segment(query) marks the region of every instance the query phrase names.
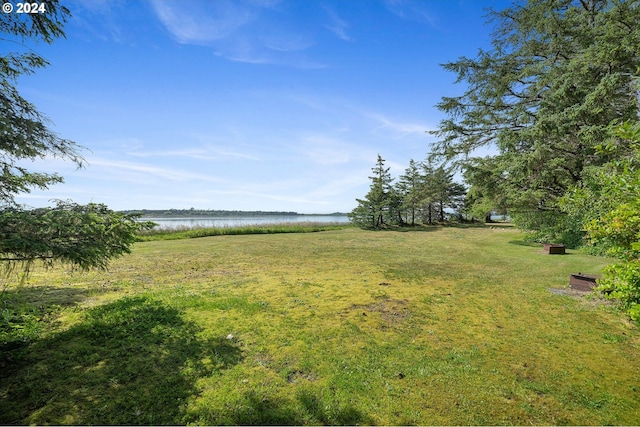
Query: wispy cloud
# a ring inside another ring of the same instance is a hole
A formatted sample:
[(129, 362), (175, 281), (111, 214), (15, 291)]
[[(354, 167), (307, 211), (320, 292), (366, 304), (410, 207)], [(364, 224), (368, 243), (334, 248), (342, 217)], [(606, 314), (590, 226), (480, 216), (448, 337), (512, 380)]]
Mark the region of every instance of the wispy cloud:
[(428, 7), (430, 3), (418, 0), (383, 0), (383, 3), (390, 12), (404, 20), (427, 24), (433, 27), (437, 26), (437, 21), (435, 17)]
[(154, 10), (161, 22), (178, 42), (186, 44), (207, 44), (226, 37), (255, 19), (257, 14), (256, 8), (248, 4), (237, 1), (227, 0), (205, 1), (191, 1), (169, 2), (162, 0), (150, 0)]
[(335, 196), (344, 194), (354, 188), (365, 186), (369, 181), (368, 176), (370, 173), (370, 168), (358, 168), (338, 177), (324, 181), (321, 185), (310, 192), (309, 196), (314, 198), (330, 200)]
[[(67, 7), (74, 11), (73, 18), (70, 23), (76, 28), (82, 29), (82, 33), (85, 38), (88, 34), (92, 38), (94, 37), (103, 40), (107, 40), (111, 39), (121, 43), (122, 39), (122, 27), (118, 22), (117, 17), (113, 10), (118, 7), (114, 3), (106, 0), (97, 0), (89, 2), (78, 0), (68, 0)], [(100, 25), (96, 25), (90, 17), (97, 15), (101, 16)]]
[(72, 10), (73, 16), (68, 25), (74, 27), (74, 36), (91, 40), (95, 38), (105, 41), (114, 41), (119, 44), (136, 45), (144, 41), (154, 43), (153, 38), (146, 39), (146, 35), (153, 33), (153, 25), (147, 26), (147, 22), (144, 18), (148, 17), (148, 11), (145, 4), (141, 3), (133, 5), (127, 0), (65, 0), (65, 6)]
[(320, 134), (304, 136), (301, 140), (301, 149), (306, 157), (310, 159), (314, 163), (320, 165), (332, 165), (348, 163), (352, 158), (349, 145), (344, 141)]
[(302, 195), (297, 196), (292, 194), (287, 195), (277, 192), (271, 192), (255, 191), (236, 189), (238, 190), (214, 190), (210, 191), (210, 194), (214, 194), (228, 196), (236, 196), (254, 200), (258, 199), (266, 199), (275, 201), (308, 205), (327, 205), (331, 202), (324, 200), (320, 200), (309, 197), (307, 192)]
[(145, 158), (158, 157), (180, 157), (201, 160), (225, 160), (230, 158), (234, 158), (248, 160), (261, 160), (257, 156), (239, 152), (231, 151), (227, 149), (219, 147), (208, 147), (206, 148), (192, 148), (172, 150), (138, 151), (130, 151), (125, 154), (135, 157)]
[(335, 11), (327, 6), (325, 6), (325, 10), (328, 15), (330, 22), (324, 26), (335, 34), (339, 38), (345, 41), (353, 41), (352, 37), (347, 33), (349, 27), (348, 23), (340, 18)]
[(152, 166), (147, 164), (116, 160), (93, 159), (90, 164), (95, 167), (100, 167), (111, 171), (105, 176), (109, 179), (116, 177), (127, 180), (126, 176), (119, 172), (125, 172), (134, 173), (138, 177), (137, 182), (141, 177), (145, 181), (157, 180), (158, 178), (173, 181), (181, 181), (222, 182), (222, 179), (209, 175), (164, 167)]
[(378, 129), (385, 129), (394, 133), (396, 139), (412, 135), (424, 135), (431, 129), (426, 124), (421, 123), (393, 120), (381, 114), (375, 113), (365, 113), (365, 115), (379, 123)]
[(192, 0), (176, 2), (169, 2), (162, 0), (150, 0), (152, 8), (159, 21), (178, 43), (207, 46), (212, 48), (217, 55), (232, 61), (256, 64), (276, 64), (293, 66), (299, 68), (323, 68), (324, 65), (312, 61), (300, 54), (313, 45), (311, 33), (292, 25), (281, 14), (275, 13), (279, 2), (272, 0)]

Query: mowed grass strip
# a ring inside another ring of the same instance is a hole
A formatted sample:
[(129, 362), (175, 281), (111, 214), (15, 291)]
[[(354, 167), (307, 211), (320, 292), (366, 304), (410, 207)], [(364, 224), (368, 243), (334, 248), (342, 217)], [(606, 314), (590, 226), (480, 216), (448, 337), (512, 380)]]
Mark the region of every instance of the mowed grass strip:
[(449, 425), (518, 424), (631, 425), (640, 423), (640, 370), (639, 331), (621, 314), (594, 300), (549, 291), (568, 287), (569, 273), (598, 273), (610, 260), (570, 251), (564, 256), (544, 255), (541, 247), (524, 244), (521, 233), (509, 228), (432, 228), (419, 232), (371, 232), (353, 228), (309, 234), (248, 235), (137, 243), (133, 253), (114, 262), (109, 272), (70, 275), (63, 269), (35, 271), (27, 285), (8, 288), (4, 295), (14, 302), (55, 305), (59, 309), (48, 317), (39, 338), (3, 352), (0, 379), (0, 423), (71, 424), (426, 424)]

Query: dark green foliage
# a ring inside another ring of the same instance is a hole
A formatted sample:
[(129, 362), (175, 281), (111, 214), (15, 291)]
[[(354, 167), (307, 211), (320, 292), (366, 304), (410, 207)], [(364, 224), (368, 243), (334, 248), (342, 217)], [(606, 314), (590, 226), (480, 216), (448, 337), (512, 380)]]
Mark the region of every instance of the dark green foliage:
[[(0, 57), (0, 204), (11, 205), (16, 194), (28, 191), (32, 188), (46, 189), (51, 184), (62, 182), (62, 178), (56, 174), (49, 174), (30, 172), (25, 168), (18, 165), (18, 161), (26, 159), (30, 160), (43, 159), (49, 156), (72, 160), (80, 167), (85, 162), (78, 152), (79, 147), (72, 141), (61, 138), (48, 127), (48, 120), (34, 106), (20, 95), (16, 87), (19, 76), (32, 74), (36, 68), (41, 68), (48, 64), (46, 60), (30, 49), (26, 52), (9, 52)], [(17, 43), (12, 44), (6, 43), (5, 46), (18, 47), (27, 39), (52, 43), (56, 38), (64, 36), (62, 25), (69, 16), (69, 11), (55, 1), (47, 2), (47, 13), (30, 14), (6, 13), (0, 14), (0, 33)]]
[(410, 225), (415, 225), (417, 217), (423, 205), (423, 181), (420, 172), (419, 165), (411, 158), (409, 165), (404, 174), (400, 176), (396, 186), (396, 190), (403, 200), (402, 209), (404, 211), (405, 221)]
[(395, 185), (391, 185), (393, 180), (389, 173), (389, 168), (384, 168), (384, 160), (379, 156), (374, 172), (374, 176), (370, 177), (372, 181), (370, 190), (365, 199), (357, 199), (358, 205), (349, 215), (351, 221), (362, 228), (378, 229), (393, 226), (415, 225), (419, 222), (433, 225), (436, 221), (441, 223), (447, 220), (447, 210), (461, 211), (464, 203), (465, 187), (453, 180), (453, 170), (442, 165), (435, 166), (427, 162), (418, 163), (411, 159), (408, 167)]
[[(32, 49), (25, 52), (9, 52), (0, 57), (0, 209), (0, 261), (6, 261), (7, 271), (20, 264), (28, 268), (36, 259), (50, 263), (57, 261), (68, 263), (80, 269), (105, 268), (110, 259), (128, 252), (137, 232), (149, 225), (137, 223), (134, 216), (115, 213), (99, 203), (83, 206), (68, 202), (58, 202), (56, 207), (28, 210), (15, 205), (15, 195), (29, 191), (33, 188), (47, 189), (50, 185), (64, 181), (59, 175), (31, 172), (20, 164), (26, 160), (45, 159), (51, 157), (71, 160), (79, 167), (83, 166), (84, 160), (79, 153), (80, 148), (72, 141), (61, 138), (48, 127), (48, 120), (29, 102), (20, 95), (16, 87), (19, 76), (33, 74), (35, 69), (46, 66), (47, 62)], [(62, 27), (70, 14), (68, 10), (55, 0), (46, 2), (46, 12), (34, 14), (0, 13), (0, 32), (8, 43), (3, 46), (16, 48), (23, 47), (26, 40), (51, 43), (57, 38), (65, 36)]]
[(640, 321), (640, 147), (640, 122), (628, 122), (612, 126), (613, 137), (597, 148), (608, 154), (616, 154), (612, 161), (600, 167), (594, 167), (589, 170), (588, 178), (579, 186), (573, 187), (561, 201), (566, 214), (586, 230), (589, 243), (594, 251), (619, 258), (623, 262), (608, 266), (604, 270), (604, 276), (599, 282), (599, 289), (609, 298), (619, 301), (633, 320)]
[(640, 167), (640, 123), (628, 121), (622, 124), (612, 124), (611, 129), (612, 136), (599, 146), (598, 150), (612, 157), (611, 161), (602, 166), (589, 168), (585, 174), (585, 178), (581, 184), (573, 187), (561, 200), (561, 206), (571, 219), (588, 232), (590, 246), (596, 253), (609, 255), (623, 259), (633, 259), (640, 256), (640, 251), (632, 246), (638, 239), (640, 225), (637, 214), (640, 209), (638, 198), (640, 191), (640, 177), (638, 171)]
[(369, 177), (371, 181), (370, 189), (364, 199), (357, 199), (358, 205), (349, 215), (350, 220), (357, 225), (363, 228), (381, 228), (397, 222), (399, 215), (396, 217), (400, 204), (393, 186), (392, 185), (393, 180), (389, 172), (389, 168), (385, 167), (385, 160), (378, 154), (376, 165), (372, 170), (375, 173)]
[(137, 222), (134, 215), (127, 215), (111, 211), (105, 205), (99, 204), (79, 205), (74, 203), (58, 201), (57, 207), (28, 210), (15, 207), (0, 211), (0, 260), (7, 262), (7, 268), (20, 263), (28, 266), (38, 259), (50, 264), (56, 260), (84, 270), (92, 268), (106, 269), (109, 259), (130, 252), (130, 246), (135, 242), (137, 233), (140, 229), (149, 228), (151, 224)]
[(466, 200), (467, 214), (474, 218), (485, 218), (485, 222), (490, 222), (491, 213), (495, 211), (503, 215), (507, 213), (508, 208), (506, 195), (501, 191), (501, 184), (504, 180), (502, 168), (499, 164), (501, 159), (499, 155), (494, 157), (474, 158), (470, 159), (464, 163), (464, 172), (463, 174), (465, 181), (472, 184), (466, 196)]
[(424, 189), (423, 194), (428, 212), (428, 223), (431, 224), (435, 221), (442, 223), (446, 221), (446, 209), (450, 209), (459, 213), (463, 209), (464, 201), (464, 197), (467, 191), (463, 185), (453, 180), (453, 169), (441, 165), (435, 166), (431, 162), (423, 164), (423, 185)]
[(6, 34), (11, 34), (21, 40), (29, 39), (51, 43), (56, 39), (64, 36), (62, 26), (70, 16), (70, 11), (65, 7), (60, 5), (58, 0), (46, 0), (46, 11), (33, 14), (28, 14), (10, 13), (4, 14), (0, 20), (0, 32)]
[[(637, 90), (632, 83), (640, 62), (640, 9), (638, 1), (574, 0), (527, 1), (499, 12), (492, 11), (489, 16), (496, 25), (492, 50), (482, 51), (473, 59), (463, 57), (443, 66), (458, 75), (458, 81), (468, 84), (466, 92), (460, 97), (444, 97), (438, 107), (448, 115), (435, 133), (441, 139), (435, 148), (436, 153), (446, 158), (463, 160), (468, 169), (466, 176), (480, 210), (508, 208), (513, 221), (522, 229), (536, 233), (540, 240), (574, 241), (580, 238), (581, 229), (567, 229), (574, 226), (558, 205), (558, 200), (573, 186), (583, 181), (586, 168), (604, 164), (610, 159), (595, 148), (607, 137), (609, 122), (634, 118), (638, 112)], [(491, 158), (479, 159), (469, 158), (477, 148), (495, 146), (499, 154)]]

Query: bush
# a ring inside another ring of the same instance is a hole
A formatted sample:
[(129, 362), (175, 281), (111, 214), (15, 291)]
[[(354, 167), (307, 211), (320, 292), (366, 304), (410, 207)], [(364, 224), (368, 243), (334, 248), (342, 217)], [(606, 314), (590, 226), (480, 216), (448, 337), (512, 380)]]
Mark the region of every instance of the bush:
[(605, 274), (603, 278), (598, 280), (598, 285), (597, 290), (600, 291), (609, 298), (619, 301), (622, 307), (634, 321), (640, 322), (640, 260), (635, 260), (623, 263), (608, 265), (604, 270)]

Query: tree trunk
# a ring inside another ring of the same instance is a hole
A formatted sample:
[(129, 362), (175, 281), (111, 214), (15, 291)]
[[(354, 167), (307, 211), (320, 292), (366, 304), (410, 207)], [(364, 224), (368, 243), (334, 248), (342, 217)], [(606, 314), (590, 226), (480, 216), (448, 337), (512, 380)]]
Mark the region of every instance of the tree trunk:
[(402, 212), (398, 212), (398, 218), (399, 224), (400, 226), (404, 226), (405, 224), (405, 222), (402, 215)]

